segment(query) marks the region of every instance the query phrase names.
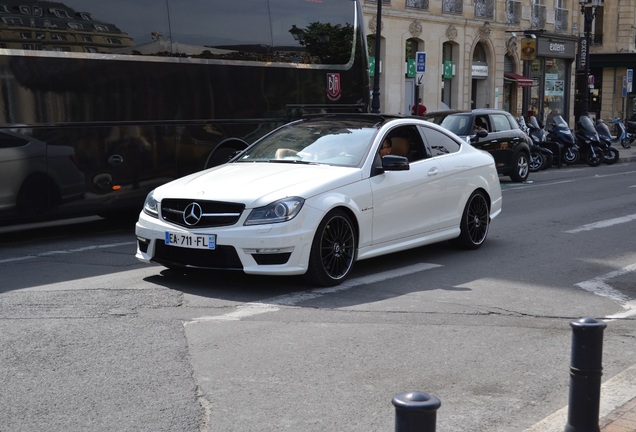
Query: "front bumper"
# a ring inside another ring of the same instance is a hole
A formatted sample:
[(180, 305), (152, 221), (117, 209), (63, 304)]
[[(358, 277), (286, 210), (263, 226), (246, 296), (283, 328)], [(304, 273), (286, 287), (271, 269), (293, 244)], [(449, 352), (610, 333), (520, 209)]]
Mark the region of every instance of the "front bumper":
[[(241, 270), (247, 274), (290, 275), (304, 274), (307, 270), (311, 246), (316, 228), (320, 221), (321, 213), (306, 205), (298, 216), (290, 221), (282, 223), (252, 226), (244, 226), (242, 217), (236, 225), (223, 227), (196, 229), (186, 229), (149, 216), (142, 212), (136, 225), (137, 247), (136, 258), (145, 263), (155, 262), (170, 268), (212, 269)], [(166, 231), (175, 233), (216, 234), (216, 247), (212, 250), (188, 248), (166, 245), (164, 240)]]

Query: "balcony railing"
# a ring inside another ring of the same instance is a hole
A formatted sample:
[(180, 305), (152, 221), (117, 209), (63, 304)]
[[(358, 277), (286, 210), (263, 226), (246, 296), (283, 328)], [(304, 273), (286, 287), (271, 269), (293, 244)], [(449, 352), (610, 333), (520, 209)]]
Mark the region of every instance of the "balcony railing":
[(419, 9), (428, 10), (429, 6), (429, 0), (406, 0), (406, 7), (409, 8), (414, 8)]
[(568, 30), (568, 24), (569, 10), (561, 8), (557, 8), (555, 11), (555, 30), (563, 32)]
[(459, 14), (459, 15), (463, 14), (463, 0), (443, 0), (442, 3), (442, 13)]
[(521, 15), (522, 7), (520, 1), (512, 0), (507, 0), (506, 3), (506, 19), (507, 23), (518, 24), (521, 20)]
[(532, 12), (531, 27), (534, 29), (538, 29), (545, 28), (547, 14), (546, 5), (534, 4), (532, 7)]
[(494, 0), (475, 0), (475, 17), (480, 18), (492, 18), (494, 15)]

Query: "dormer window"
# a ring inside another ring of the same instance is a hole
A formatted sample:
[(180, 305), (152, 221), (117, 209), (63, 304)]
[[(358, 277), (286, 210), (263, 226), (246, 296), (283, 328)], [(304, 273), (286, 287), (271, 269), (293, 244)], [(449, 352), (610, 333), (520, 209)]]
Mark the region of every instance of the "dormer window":
[(18, 26), (23, 25), (23, 22), (21, 18), (15, 17), (2, 17), (2, 20), (5, 24)]
[(107, 26), (103, 25), (96, 24), (93, 26), (97, 31), (104, 32), (108, 32), (109, 30)]
[(54, 8), (50, 9), (50, 12), (59, 18), (70, 18), (67, 11), (62, 9), (59, 9)]
[(20, 12), (21, 13), (25, 15), (31, 15), (31, 11), (29, 7), (29, 6), (22, 5), (18, 7)]
[(37, 6), (33, 6), (32, 10), (32, 14), (35, 16), (42, 16), (43, 10), (41, 7)]
[(10, 12), (7, 6), (3, 4), (1, 5), (0, 6), (0, 13), (10, 13)]
[(82, 24), (80, 23), (73, 22), (69, 22), (68, 24), (67, 22), (68, 27), (69, 27), (76, 30), (80, 30), (84, 28)]
[(79, 12), (81, 13), (78, 13), (81, 18), (82, 19), (88, 21), (95, 21), (90, 13), (83, 12)]

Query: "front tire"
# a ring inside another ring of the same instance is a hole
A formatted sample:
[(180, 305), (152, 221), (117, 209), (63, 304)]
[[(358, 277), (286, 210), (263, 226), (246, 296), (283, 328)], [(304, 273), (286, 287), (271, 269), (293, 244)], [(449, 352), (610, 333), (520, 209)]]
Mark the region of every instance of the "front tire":
[(529, 173), (529, 158), (524, 152), (519, 152), (512, 167), (512, 171), (509, 177), (515, 182), (523, 182), (527, 180)]
[(619, 150), (614, 147), (610, 146), (604, 153), (604, 158), (603, 162), (609, 165), (613, 164), (617, 162), (619, 158)]
[(543, 154), (539, 152), (531, 152), (529, 164), (529, 171), (532, 172), (537, 172), (543, 169), (544, 165), (547, 163)]
[(603, 161), (604, 157), (603, 153), (601, 149), (597, 147), (594, 147), (593, 152), (591, 148), (590, 150), (586, 155), (586, 163), (590, 166), (595, 167), (600, 165)]
[(575, 164), (579, 161), (580, 155), (579, 150), (573, 147), (568, 147), (563, 153), (563, 159), (566, 165), (571, 165)]
[(349, 274), (355, 261), (357, 244), (356, 231), (350, 218), (346, 212), (336, 209), (327, 214), (318, 226), (312, 243), (307, 272), (305, 274), (305, 279), (312, 284), (320, 286), (334, 286), (340, 284)]
[(464, 249), (474, 250), (479, 248), (485, 242), (489, 230), (490, 216), (490, 210), (488, 201), (483, 193), (477, 191), (470, 196), (463, 212), (460, 224), (461, 235), (452, 241), (453, 244)]

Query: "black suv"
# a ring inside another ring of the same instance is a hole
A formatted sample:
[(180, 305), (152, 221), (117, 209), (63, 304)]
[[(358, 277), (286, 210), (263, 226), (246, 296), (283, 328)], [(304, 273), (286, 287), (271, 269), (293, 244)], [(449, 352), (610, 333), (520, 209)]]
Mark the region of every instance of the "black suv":
[(472, 145), (477, 148), (488, 152), (494, 157), (498, 173), (508, 176), (515, 182), (522, 182), (528, 179), (529, 171), (530, 149), (530, 139), (520, 128), (517, 122), (511, 114), (503, 110), (491, 109), (476, 109), (469, 112), (464, 112), (453, 110), (432, 112), (425, 115), (425, 119), (436, 123), (462, 137), (469, 137)]

